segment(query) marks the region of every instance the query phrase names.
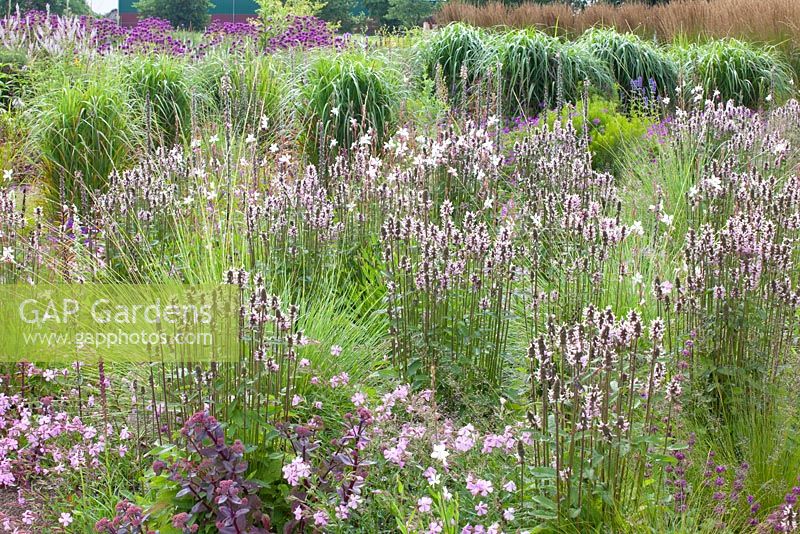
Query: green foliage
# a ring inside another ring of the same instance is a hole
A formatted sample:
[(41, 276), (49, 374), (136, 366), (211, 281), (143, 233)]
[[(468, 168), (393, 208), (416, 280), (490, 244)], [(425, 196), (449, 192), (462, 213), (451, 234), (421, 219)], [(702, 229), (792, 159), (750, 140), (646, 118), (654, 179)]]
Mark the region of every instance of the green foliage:
[(581, 101), (574, 107), (566, 107), (560, 112), (552, 112), (548, 114), (546, 123), (551, 126), (557, 118), (565, 125), (569, 120), (579, 132), (584, 130), (584, 117), (588, 122), (586, 128), (590, 140), (589, 147), (593, 158), (592, 163), (594, 168), (605, 171), (618, 171), (622, 160), (626, 157), (628, 150), (642, 142), (649, 126), (653, 121), (645, 117), (636, 115), (631, 116), (620, 112), (618, 103), (601, 97), (593, 97), (589, 100), (588, 111), (585, 115), (583, 109), (584, 105)]
[(280, 131), (279, 126), (284, 125), (289, 115), (286, 109), (292, 77), (285, 64), (271, 56), (255, 55), (249, 56), (246, 61), (231, 63), (226, 54), (210, 54), (188, 72), (190, 83), (195, 91), (195, 122), (214, 121), (223, 115), (228, 117), (235, 132), (240, 135), (258, 134), (260, 138), (274, 138)]
[(210, 20), (209, 10), (215, 6), (210, 0), (140, 0), (133, 5), (143, 17), (154, 17), (169, 20), (175, 27), (192, 30), (203, 30)]
[(317, 2), (313, 0), (257, 0), (260, 7), (258, 14), (264, 22), (270, 25), (276, 21), (280, 21), (291, 15), (298, 16), (311, 16), (315, 15), (326, 6), (326, 2)]
[(28, 61), (27, 55), (24, 52), (4, 49), (0, 51), (0, 107), (6, 108), (12, 103), (15, 98), (19, 97), (26, 82), (26, 65)]
[(393, 25), (396, 21), (391, 20), (387, 15), (390, 7), (389, 0), (365, 0), (364, 4), (368, 16), (377, 23), (381, 25)]
[(101, 190), (105, 187), (109, 174), (127, 160), (135, 139), (135, 134), (131, 117), (135, 117), (122, 85), (112, 80), (103, 80), (98, 77), (93, 78), (67, 81), (61, 86), (44, 96), (35, 110), (33, 131), (37, 134), (44, 167), (47, 195), (51, 201), (82, 204), (81, 188), (85, 186), (91, 191)]
[(774, 47), (764, 46), (757, 46), (734, 39), (722, 39), (707, 42), (703, 44), (674, 49), (675, 54), (686, 73), (686, 78), (703, 87), (706, 96), (710, 97), (715, 90), (719, 90), (722, 100), (732, 99), (748, 107), (756, 107), (764, 103), (769, 95), (779, 99), (787, 97), (792, 92), (792, 71), (785, 61), (777, 54)]
[(3, 4), (4, 11), (14, 12), (18, 4), (20, 12), (35, 11), (49, 11), (54, 14), (62, 14), (69, 13), (79, 15), (88, 15), (93, 13), (86, 0), (7, 0)]
[(458, 23), (449, 25), (424, 40), (421, 44), (420, 52), (425, 68), (427, 77), (433, 80), (440, 78), (446, 86), (449, 97), (453, 99), (460, 97), (466, 88), (473, 84), (485, 74), (492, 66), (493, 52), (483, 31), (467, 25)]
[[(310, 67), (307, 77), (307, 82), (301, 90), (302, 95), (301, 110), (304, 122), (304, 132), (303, 139), (306, 152), (312, 161), (318, 161), (320, 155), (331, 148), (335, 154), (340, 148), (348, 148), (369, 130), (373, 132), (373, 142), (378, 146), (382, 146), (384, 141), (393, 131), (396, 125), (398, 94), (397, 76), (391, 68), (380, 60), (356, 53), (346, 53), (336, 56), (320, 56)], [(333, 139), (337, 145), (331, 147)]]
[[(290, 75), (282, 65), (269, 57), (258, 56), (230, 70), (229, 75), (231, 83), (229, 98), (232, 123), (238, 132), (249, 134), (255, 132), (262, 126), (266, 126), (266, 132), (276, 133), (276, 126), (283, 124), (283, 105), (287, 96), (287, 80)], [(262, 118), (266, 119), (266, 125), (261, 124)]]
[(406, 28), (420, 25), (424, 21), (432, 16), (437, 9), (439, 4), (437, 0), (388, 0), (389, 7), (386, 13), (386, 17), (397, 21)]
[(507, 33), (498, 39), (499, 56), (502, 67), (502, 91), (504, 110), (511, 115), (536, 115), (543, 105), (550, 106), (554, 103), (559, 104), (558, 99), (574, 101), (580, 98), (583, 83), (586, 79), (597, 89), (610, 92), (612, 84), (611, 76), (607, 68), (584, 47), (578, 44), (570, 43), (562, 44), (559, 40), (533, 30), (522, 30)]
[(344, 30), (349, 30), (353, 28), (354, 21), (353, 12), (357, 5), (357, 0), (328, 0), (316, 15), (324, 20), (337, 25)]
[(645, 87), (651, 79), (655, 82), (658, 93), (662, 95), (673, 95), (678, 79), (678, 68), (673, 58), (655, 44), (644, 40), (632, 33), (621, 34), (613, 30), (594, 28), (584, 33), (580, 40), (599, 58), (609, 67), (621, 92), (629, 95), (632, 90), (632, 82), (644, 83)]
[(175, 145), (187, 133), (191, 119), (191, 99), (184, 66), (179, 60), (164, 56), (136, 58), (126, 67), (126, 78), (133, 93), (144, 107), (144, 114), (151, 123), (149, 134), (155, 135), (158, 144)]

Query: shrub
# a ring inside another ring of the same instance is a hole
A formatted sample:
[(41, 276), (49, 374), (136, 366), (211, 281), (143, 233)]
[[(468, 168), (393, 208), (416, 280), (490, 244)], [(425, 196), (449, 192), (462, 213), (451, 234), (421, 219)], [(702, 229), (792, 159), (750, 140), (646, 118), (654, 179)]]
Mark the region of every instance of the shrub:
[(222, 424), (206, 413), (197, 412), (187, 421), (181, 430), (181, 435), (185, 442), (185, 448), (167, 447), (155, 451), (159, 457), (153, 464), (152, 485), (160, 490), (158, 505), (147, 511), (124, 500), (116, 506), (117, 515), (112, 519), (101, 519), (95, 526), (95, 531), (107, 533), (150, 531), (140, 528), (152, 518), (155, 522), (175, 511), (168, 521), (176, 531), (188, 534), (213, 524), (220, 533), (236, 533), (267, 534), (270, 530), (270, 519), (262, 510), (262, 503), (257, 494), (260, 485), (245, 478), (249, 463), (244, 460), (245, 446), (238, 439), (232, 445), (227, 445)]
[(502, 66), (502, 92), (505, 111), (510, 114), (535, 114), (544, 106), (563, 103), (564, 99), (571, 101), (579, 99), (582, 82), (588, 80), (601, 90), (609, 91), (613, 82), (607, 68), (584, 47), (571, 43), (563, 44), (556, 39), (535, 31), (513, 31), (499, 39), (499, 55)]
[[(617, 170), (619, 162), (630, 146), (643, 139), (652, 121), (638, 115), (627, 115), (619, 112), (617, 103), (600, 97), (594, 97), (589, 100), (588, 110), (585, 116), (588, 122), (586, 128), (589, 138), (589, 148), (592, 154), (592, 164), (594, 168), (605, 171)], [(551, 126), (558, 116), (563, 125), (569, 120), (579, 132), (584, 128), (584, 116), (583, 109), (584, 105), (581, 101), (575, 108), (567, 108), (558, 113), (554, 112), (548, 115), (547, 124)]]
[(613, 30), (599, 29), (590, 29), (579, 40), (587, 45), (589, 49), (609, 67), (621, 91), (626, 95), (630, 95), (634, 85), (653, 82), (659, 94), (672, 95), (677, 84), (678, 72), (676, 61), (655, 45), (631, 33), (620, 34)]
[(93, 12), (85, 0), (19, 0), (12, 3), (12, 8), (17, 5), (22, 13), (30, 11), (48, 11), (54, 14), (62, 14), (69, 13), (79, 15), (88, 15)]
[(486, 73), (491, 66), (493, 55), (483, 31), (466, 25), (454, 24), (444, 28), (425, 41), (421, 48), (421, 52), (427, 76), (431, 79), (435, 79), (440, 75), (447, 88), (448, 94), (451, 98), (459, 98), (466, 88), (473, 84)]
[(764, 102), (771, 93), (775, 97), (784, 97), (791, 93), (792, 77), (791, 69), (778, 55), (773, 47), (760, 47), (734, 39), (713, 40), (701, 45), (694, 45), (681, 49), (676, 47), (675, 52), (689, 79), (702, 86), (708, 97), (717, 89), (723, 100), (732, 99), (741, 104), (750, 107), (755, 107)]
[(394, 129), (397, 113), (398, 89), (394, 72), (378, 59), (372, 59), (356, 53), (346, 53), (335, 57), (321, 56), (310, 66), (307, 83), (302, 89), (302, 109), (304, 124), (303, 140), (307, 155), (314, 161), (318, 161), (320, 155), (330, 150), (338, 152), (338, 148), (349, 148), (358, 140), (364, 141), (363, 135), (371, 135), (371, 141), (380, 147)]
[(421, 2), (413, 0), (389, 0), (389, 8), (386, 14), (387, 18), (397, 20), (403, 27), (411, 27), (419, 25), (426, 19), (428, 19), (436, 10), (438, 6), (438, 2), (430, 0)]
[(133, 92), (145, 107), (145, 113), (151, 122), (149, 134), (155, 134), (162, 144), (172, 145), (180, 141), (190, 125), (191, 117), (191, 99), (186, 81), (184, 65), (177, 60), (164, 56), (136, 58), (127, 69), (127, 79)]
[(181, 1), (167, 0), (140, 0), (134, 4), (142, 18), (156, 18), (170, 21), (175, 27), (193, 30), (203, 30), (210, 20), (209, 10), (215, 5), (209, 0), (185, 0)]
[(131, 112), (127, 95), (117, 83), (96, 79), (90, 79), (70, 82), (44, 96), (35, 112), (35, 124), (45, 171), (47, 194), (51, 200), (81, 204), (81, 187), (85, 186), (91, 191), (104, 189), (108, 175), (128, 158), (134, 139), (134, 131), (130, 118), (135, 115)]

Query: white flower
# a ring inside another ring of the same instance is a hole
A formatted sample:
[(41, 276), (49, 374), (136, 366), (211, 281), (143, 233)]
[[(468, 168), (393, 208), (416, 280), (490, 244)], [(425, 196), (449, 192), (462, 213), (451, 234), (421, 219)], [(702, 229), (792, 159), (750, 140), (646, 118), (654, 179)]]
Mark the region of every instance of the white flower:
[(218, 135), (214, 135), (209, 139), (209, 143), (212, 144), (214, 144), (218, 142), (219, 141), (219, 137)]
[(450, 454), (446, 449), (446, 446), (444, 442), (440, 442), (439, 444), (434, 445), (433, 450), (431, 454), (431, 458), (441, 461), (444, 466), (447, 466), (447, 459)]
[(0, 258), (0, 263), (15, 263), (14, 256), (14, 249), (10, 247), (3, 247), (2, 258)]
[(251, 144), (256, 142), (256, 138), (252, 133), (247, 136), (246, 141), (245, 139), (246, 144)]
[(12, 178), (13, 174), (13, 170), (11, 169), (5, 169), (3, 172), (3, 176), (4, 180), (9, 180)]
[(337, 106), (335, 106), (331, 108), (331, 114), (338, 117), (339, 113), (339, 107)]

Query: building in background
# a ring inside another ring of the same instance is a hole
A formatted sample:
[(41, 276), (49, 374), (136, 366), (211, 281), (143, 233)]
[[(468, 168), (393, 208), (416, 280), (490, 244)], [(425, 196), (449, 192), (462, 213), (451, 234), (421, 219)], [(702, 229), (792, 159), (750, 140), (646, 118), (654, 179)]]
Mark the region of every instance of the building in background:
[[(211, 0), (215, 7), (210, 10), (212, 20), (219, 20), (231, 22), (243, 22), (250, 18), (255, 17), (259, 6), (255, 0)], [(132, 26), (136, 24), (138, 16), (138, 12), (132, 5), (139, 0), (119, 0), (119, 21), (122, 26)]]

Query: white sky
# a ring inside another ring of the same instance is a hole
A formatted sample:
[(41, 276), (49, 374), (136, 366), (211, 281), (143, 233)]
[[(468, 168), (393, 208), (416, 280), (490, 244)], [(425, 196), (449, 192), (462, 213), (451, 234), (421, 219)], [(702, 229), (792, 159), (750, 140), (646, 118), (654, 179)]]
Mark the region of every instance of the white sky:
[(101, 14), (104, 14), (118, 7), (118, 0), (87, 0), (87, 2), (94, 11)]

